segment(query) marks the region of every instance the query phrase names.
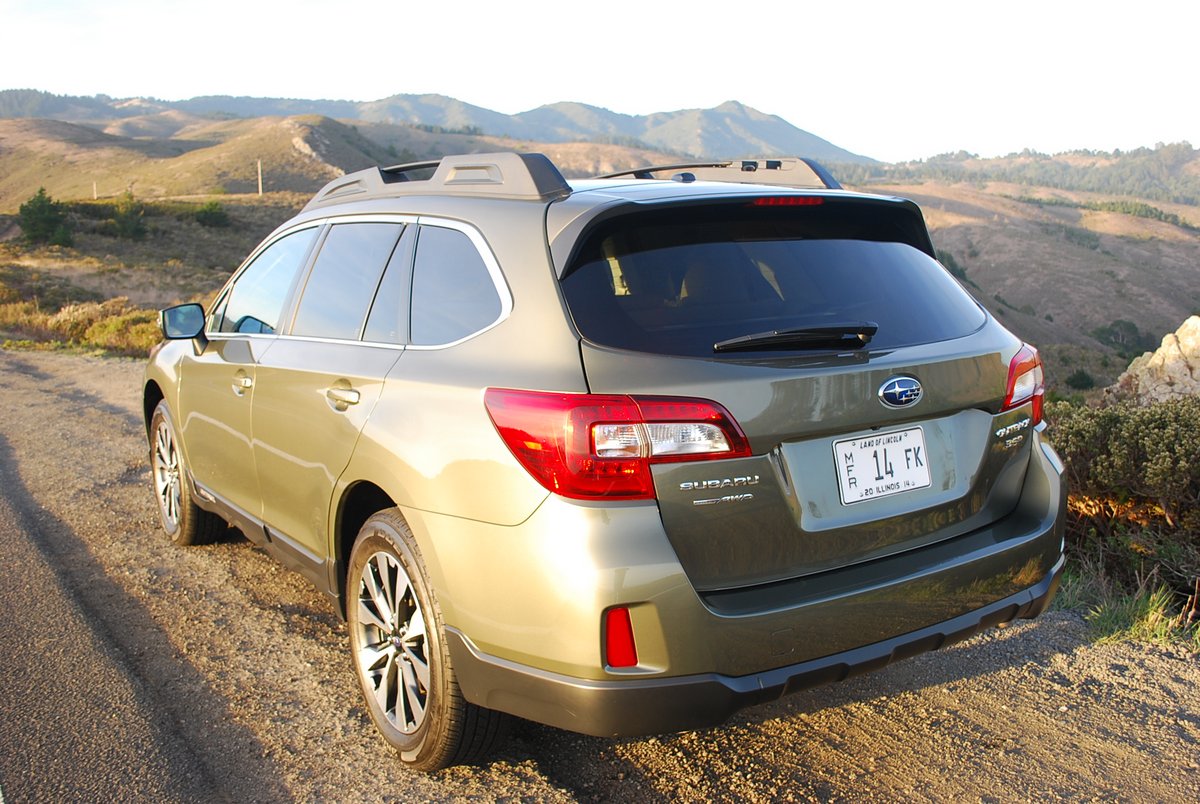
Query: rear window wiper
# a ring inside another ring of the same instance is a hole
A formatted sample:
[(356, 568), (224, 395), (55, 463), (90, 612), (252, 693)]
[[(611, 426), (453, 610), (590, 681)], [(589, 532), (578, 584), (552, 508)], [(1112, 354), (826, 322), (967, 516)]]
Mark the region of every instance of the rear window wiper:
[(745, 335), (717, 342), (713, 347), (713, 352), (745, 351), (776, 348), (831, 349), (857, 349), (869, 343), (879, 327), (875, 322), (840, 322), (816, 326), (763, 332)]

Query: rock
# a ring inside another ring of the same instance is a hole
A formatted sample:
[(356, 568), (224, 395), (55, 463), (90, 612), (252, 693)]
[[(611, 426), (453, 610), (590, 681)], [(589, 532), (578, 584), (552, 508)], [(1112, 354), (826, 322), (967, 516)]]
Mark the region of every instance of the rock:
[(1106, 390), (1106, 397), (1112, 401), (1129, 400), (1141, 405), (1180, 397), (1200, 394), (1200, 316), (1190, 316), (1176, 332), (1165, 336), (1159, 349), (1153, 352), (1147, 352), (1134, 360), (1113, 386)]

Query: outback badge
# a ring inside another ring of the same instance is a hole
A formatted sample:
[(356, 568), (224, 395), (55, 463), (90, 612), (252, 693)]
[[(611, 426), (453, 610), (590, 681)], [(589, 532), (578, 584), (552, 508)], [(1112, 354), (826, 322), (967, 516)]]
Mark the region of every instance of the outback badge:
[(923, 397), (923, 390), (919, 381), (910, 377), (894, 377), (889, 379), (879, 388), (878, 395), (880, 401), (887, 407), (896, 409), (910, 406), (918, 402)]

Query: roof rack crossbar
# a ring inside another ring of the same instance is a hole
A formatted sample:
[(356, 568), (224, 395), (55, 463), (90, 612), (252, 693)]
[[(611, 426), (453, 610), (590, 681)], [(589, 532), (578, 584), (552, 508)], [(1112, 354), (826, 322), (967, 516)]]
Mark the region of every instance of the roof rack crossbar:
[[(824, 166), (812, 159), (801, 157), (775, 157), (777, 158), (728, 160), (684, 163), (650, 166), (606, 174), (595, 177), (602, 179), (629, 177), (637, 179), (654, 179), (656, 173), (675, 171), (709, 170), (718, 171), (727, 170), (732, 172), (728, 178), (712, 175), (693, 177), (710, 180), (785, 185), (789, 182), (781, 174), (795, 167), (797, 162), (805, 164), (826, 189), (843, 189), (841, 185)], [(751, 178), (742, 174), (754, 174)]]
[(664, 165), (650, 166), (606, 174), (594, 177), (600, 179), (618, 178), (629, 176), (639, 179), (654, 179), (653, 173), (659, 172), (705, 168), (721, 168), (728, 167), (733, 163), (730, 161), (715, 161), (711, 162), (695, 162)]

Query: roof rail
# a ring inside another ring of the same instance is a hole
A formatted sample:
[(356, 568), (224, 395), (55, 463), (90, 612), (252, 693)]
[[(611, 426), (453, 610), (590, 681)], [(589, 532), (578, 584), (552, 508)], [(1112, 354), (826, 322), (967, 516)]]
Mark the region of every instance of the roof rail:
[(656, 179), (655, 173), (676, 172), (668, 178), (678, 181), (688, 182), (697, 180), (720, 181), (785, 186), (843, 189), (841, 185), (826, 168), (814, 160), (802, 157), (776, 157), (772, 158), (728, 160), (718, 161), (686, 163), (646, 167), (602, 175), (596, 178), (617, 178), (628, 176), (638, 179)]
[[(343, 202), (355, 196), (354, 200), (426, 194), (489, 197), (522, 200), (545, 201), (571, 193), (570, 188), (556, 166), (544, 154), (503, 152), (447, 156), (439, 160), (411, 163), (387, 167), (374, 167), (347, 174), (328, 183), (305, 206), (305, 210)], [(422, 179), (414, 178), (411, 173), (433, 169), (432, 177)]]

